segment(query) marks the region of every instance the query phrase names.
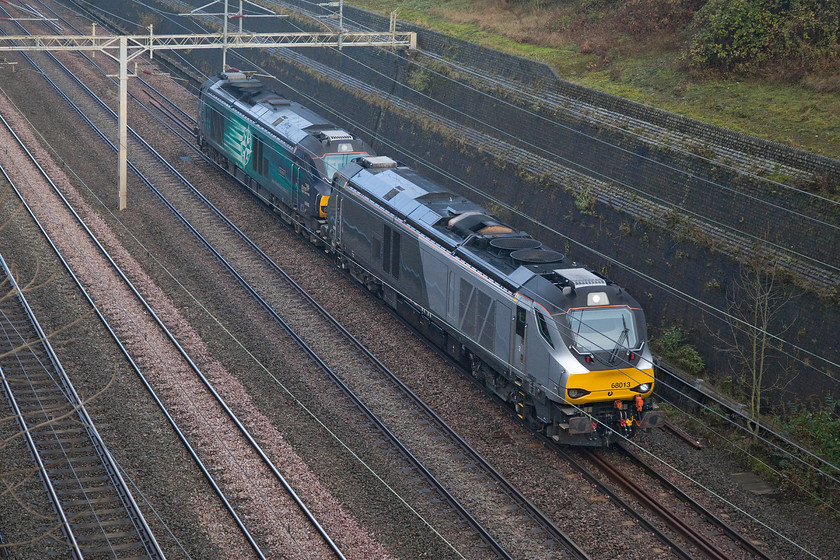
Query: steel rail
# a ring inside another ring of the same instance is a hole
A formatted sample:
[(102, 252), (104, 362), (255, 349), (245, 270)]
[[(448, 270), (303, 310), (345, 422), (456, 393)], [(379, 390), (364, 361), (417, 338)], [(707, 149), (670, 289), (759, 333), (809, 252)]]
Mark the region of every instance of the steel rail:
[(729, 525), (684, 492), (675, 484), (641, 460), (634, 452), (620, 441), (617, 446), (633, 463), (644, 469), (647, 474), (653, 477), (682, 501), (687, 504), (699, 515), (709, 521), (751, 554), (753, 558), (757, 558), (761, 560), (771, 560), (773, 559), (752, 543), (750, 539), (745, 538)]
[[(279, 274), (314, 308), (343, 334), (347, 340), (358, 347), (372, 363), (386, 375), (440, 428), (478, 463), (491, 477), (499, 485), (534, 519), (551, 535), (565, 546), (575, 558), (584, 559), (589, 557), (581, 548), (549, 519), (511, 483), (447, 424), (421, 399), (362, 344), (355, 339), (344, 326), (333, 317), (277, 265), (231, 223), (230, 227), (237, 231), (268, 264)], [(177, 135), (209, 163), (234, 180), (241, 183), (234, 175), (201, 152), (183, 136), (171, 129), (173, 133)], [(169, 110), (156, 103), (156, 107), (167, 117), (175, 122), (175, 126), (182, 130), (188, 130), (181, 119), (176, 116)], [(222, 216), (201, 193), (195, 193)], [(269, 205), (269, 202), (252, 193), (251, 194)], [(152, 88), (159, 95), (164, 96)]]
[[(82, 425), (89, 434), (95, 450), (100, 458), (133, 523), (151, 558), (164, 558), (163, 553), (131, 492), (127, 483), (121, 474), (116, 461), (105, 444), (75, 387), (67, 374), (22, 291), (18, 287), (18, 296), (27, 314), (30, 318), (38, 338), (42, 343), (49, 357), (50, 361), (57, 373), (72, 405), (77, 409), (77, 413), (82, 421)], [(3, 261), (3, 268), (16, 288), (17, 284)]]
[[(193, 369), (197, 367), (181, 346), (133, 285), (78, 215), (56, 186), (50, 181), (52, 187), (104, 256), (146, 309)], [(171, 416), (166, 412), (167, 417), (182, 439), (214, 488), (225, 506), (256, 553), (262, 558), (266, 558), (256, 540), (250, 533), (241, 518), (215, 481), (209, 471), (200, 460), (197, 454)], [(28, 60), (36, 69), (100, 136), (104, 140), (112, 146), (107, 138), (72, 102), (33, 61)], [(159, 406), (164, 406), (145, 378), (140, 369), (134, 362), (127, 350), (118, 339), (116, 334), (108, 325), (108, 329), (118, 342), (123, 352), (130, 361), (158, 402)], [(105, 324), (108, 324), (97, 308), (97, 313)], [(96, 308), (92, 299), (85, 292), (91, 305)], [(61, 252), (50, 242), (59, 257)], [(27, 209), (35, 220), (35, 215), (27, 205)], [(61, 258), (72, 275), (69, 265)], [(46, 230), (38, 224), (42, 231), (47, 236)], [(81, 282), (73, 275), (77, 283), (81, 287)], [(19, 197), (24, 200), (21, 194), (15, 189)], [(30, 58), (24, 53), (24, 57)]]
[[(554, 538), (563, 544), (575, 558), (583, 559), (590, 558), (582, 550), (511, 483), (488, 462), (401, 380), (360, 342), (338, 321), (280, 267), (217, 209), (197, 190), (196, 194), (234, 231), (315, 310), (321, 315), (349, 342), (357, 348), (382, 374), (386, 376), (431, 420), (451, 439), (488, 473), (495, 482)], [(230, 172), (207, 157), (200, 151), (196, 150), (206, 161), (236, 181), (240, 182)], [(177, 127), (183, 129), (179, 119), (174, 118)], [(169, 111), (161, 111), (168, 117), (173, 118)], [(336, 377), (336, 382), (343, 386), (343, 382)], [(254, 297), (261, 300), (260, 296), (254, 293)], [(182, 140), (187, 141), (184, 137), (178, 135)]]
[[(490, 546), (499, 557), (512, 560), (510, 555), (445, 487), (399, 439), (363, 402), (340, 378), (329, 366), (250, 284), (242, 276), (188, 220), (166, 198), (152, 183), (146, 184), (184, 225), (252, 296), (310, 357), (337, 385), (392, 443), (436, 489), (477, 533), (484, 542)], [(194, 187), (165, 159), (132, 130), (132, 135), (157, 157), (159, 162), (180, 178), (185, 186), (196, 196), (239, 237), (280, 274), (293, 283), (290, 277), (278, 266), (251, 240), (205, 197)], [(310, 295), (306, 294), (306, 298), (313, 302)], [(372, 357), (365, 347), (365, 352)], [(224, 169), (213, 163), (219, 169)], [(330, 319), (335, 320), (327, 314)]]
[(594, 451), (587, 450), (583, 453), (612, 479), (623, 487), (652, 512), (662, 519), (670, 527), (702, 551), (713, 560), (729, 560), (729, 556), (724, 553), (720, 548), (661, 504), (643, 488), (627, 476), (618, 468)]
[[(152, 183), (143, 181), (173, 213), (207, 248), (217, 259), (253, 296), (297, 342), (312, 358), (337, 384), (371, 420), (377, 424), (382, 432), (421, 473), (473, 528), (484, 542), (501, 558), (507, 559), (511, 558), (501, 545), (493, 538), (457, 499), (448, 492), (445, 487), (405, 446), (364, 404), (311, 348), (305, 342), (247, 282), (235, 269), (178, 211)], [(202, 201), (265, 260), (290, 281), (292, 280), (263, 252), (202, 195), (173, 167), (130, 127), (129, 133), (157, 158), (159, 162), (202, 199)], [(78, 84), (82, 87), (108, 111), (115, 117), (117, 116), (83, 84), (77, 79)], [(141, 173), (129, 162), (134, 172), (143, 179)], [(327, 314), (329, 318), (334, 324), (338, 324), (336, 320)], [(346, 337), (350, 335), (342, 326), (342, 330)], [(365, 353), (375, 360), (366, 348)], [(113, 151), (117, 149), (109, 142)], [(378, 367), (385, 367), (380, 362)], [(306, 297), (313, 302), (310, 295)], [(321, 308), (322, 313), (327, 312)], [(365, 348), (357, 342), (361, 348)]]
[[(591, 471), (574, 458), (569, 451), (550, 438), (526, 425), (527, 429), (539, 440), (552, 450), (577, 471), (594, 487), (609, 497), (610, 502), (617, 504), (618, 508), (632, 517), (642, 526), (683, 560), (695, 560), (691, 554), (639, 513), (625, 500), (593, 475)], [(494, 392), (490, 391), (485, 384), (477, 379), (449, 355), (422, 337), (420, 338), (428, 348), (460, 372), (464, 378), (468, 380), (510, 415), (513, 420), (521, 423), (521, 419), (511, 407)], [(393, 311), (388, 309), (392, 316), (399, 320), (402, 318)], [(408, 328), (416, 332), (412, 326), (405, 324)]]
[[(56, 490), (44, 464), (33, 437), (25, 423), (23, 413), (19, 407), (2, 367), (0, 367), (0, 373), (5, 391), (14, 415), (17, 419), (38, 468), (52, 505), (60, 520), (62, 530), (69, 545), (74, 558), (80, 559), (84, 558), (79, 544), (59, 498)], [(1, 255), (0, 260), (4, 274), (13, 282), (11, 273)], [(0, 166), (0, 170), (9, 183), (14, 186), (5, 169)], [(0, 119), (6, 124), (1, 114)]]
[[(151, 558), (164, 558), (163, 553), (120, 471), (119, 466), (104, 443), (75, 388), (60, 363), (33, 312), (20, 290), (18, 292), (23, 305), (34, 326), (38, 339), (43, 341), (48, 357), (58, 373), (71, 404), (77, 409), (80, 418), (94, 445), (95, 449), (137, 530), (138, 534)], [(0, 167), (3, 174), (30, 214), (46, 237), (64, 265), (67, 264), (54, 245), (5, 170)], [(0, 120), (13, 136), (21, 148), (30, 158), (41, 174), (54, 186), (46, 173), (6, 120), (1, 114)], [(67, 529), (73, 550), (81, 549), (69, 525)], [(32, 452), (37, 459), (40, 469), (44, 476), (49, 477), (35, 446)], [(68, 522), (64, 510), (59, 506), (60, 514), (63, 524)], [(11, 279), (11, 274), (0, 256), (4, 269)], [(29, 431), (23, 423), (28, 440), (32, 438)], [(11, 390), (4, 375), (4, 383), (11, 395)], [(22, 413), (15, 403), (17, 415)], [(47, 483), (52, 495), (53, 491), (51, 483)], [(20, 423), (25, 422), (21, 414)]]

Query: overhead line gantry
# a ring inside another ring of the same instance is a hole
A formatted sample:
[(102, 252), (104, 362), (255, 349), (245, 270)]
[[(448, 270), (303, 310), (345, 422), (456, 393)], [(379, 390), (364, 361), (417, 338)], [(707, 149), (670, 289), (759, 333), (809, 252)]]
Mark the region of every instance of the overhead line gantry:
[[(386, 32), (345, 32), (340, 25), (338, 32), (304, 33), (252, 33), (240, 32), (227, 32), (228, 19), (245, 17), (240, 2), (240, 13), (229, 14), (226, 0), (224, 33), (155, 35), (150, 25), (148, 34), (138, 35), (102, 35), (93, 33), (89, 35), (38, 35), (0, 36), (0, 51), (100, 51), (119, 63), (119, 210), (126, 209), (127, 157), (127, 96), (128, 62), (147, 52), (152, 58), (155, 51), (205, 49), (222, 49), (224, 55), (229, 48), (328, 47), (354, 47), (367, 46), (416, 48), (416, 32), (396, 32), (396, 18), (392, 13), (390, 30)], [(216, 14), (192, 12), (184, 15), (212, 16)]]

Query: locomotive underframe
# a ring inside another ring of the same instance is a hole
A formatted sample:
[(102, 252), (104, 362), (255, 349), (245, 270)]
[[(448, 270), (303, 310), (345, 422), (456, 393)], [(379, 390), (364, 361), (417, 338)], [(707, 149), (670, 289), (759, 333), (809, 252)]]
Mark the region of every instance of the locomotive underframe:
[(295, 231), (317, 246), (322, 247), (326, 246), (326, 220), (306, 215), (301, 215), (257, 180), (249, 175), (238, 166), (230, 162), (226, 155), (201, 138), (199, 144), (203, 152), (216, 163), (231, 173), (237, 181), (267, 205), (288, 224), (294, 227)]

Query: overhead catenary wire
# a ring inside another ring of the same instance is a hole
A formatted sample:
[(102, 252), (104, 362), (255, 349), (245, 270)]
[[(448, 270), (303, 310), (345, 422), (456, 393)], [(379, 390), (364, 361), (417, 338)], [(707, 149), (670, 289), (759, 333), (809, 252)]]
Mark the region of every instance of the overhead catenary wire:
[[(556, 125), (590, 139), (624, 151), (628, 151), (622, 147), (566, 125), (556, 120), (548, 118), (524, 106), (518, 105), (480, 89), (464, 81), (459, 81), (429, 65), (424, 65), (416, 60), (412, 59), (407, 61), (411, 65), (420, 67), (436, 76), (482, 95), (505, 105)], [(731, 171), (816, 200), (840, 208), (840, 202), (758, 174), (750, 170), (737, 168), (722, 161), (716, 160), (687, 150), (681, 146), (669, 144), (669, 150)], [(496, 86), (497, 90), (511, 90), (537, 103), (545, 102), (544, 98), (529, 90), (524, 89), (521, 84), (513, 80), (504, 80), (487, 73), (480, 73), (474, 69), (430, 51), (422, 51), (422, 56), (432, 59), (461, 73), (468, 74), (481, 81)], [(623, 135), (635, 137), (650, 143), (661, 144), (661, 142), (634, 130), (620, 127), (614, 123), (594, 115), (568, 107), (562, 107), (563, 111), (579, 119), (621, 132)], [(840, 224), (827, 223), (807, 215), (795, 212), (785, 207), (771, 204), (717, 182), (698, 177), (700, 180), (726, 191), (766, 204), (783, 211), (788, 211), (805, 218), (834, 229), (840, 229)], [(370, 27), (345, 15), (344, 21), (350, 23), (363, 30), (374, 31)], [(679, 169), (643, 156), (638, 156), (650, 162), (684, 174), (691, 175)], [(415, 89), (409, 88), (431, 100), (453, 110), (455, 109)], [(285, 3), (277, 0), (268, 0), (268, 4), (285, 5)], [(300, 1), (315, 7), (319, 4), (306, 0)], [(490, 123), (471, 117), (485, 126), (491, 126)], [(328, 25), (325, 21), (318, 19), (324, 26)], [(381, 47), (376, 47), (381, 51), (386, 51)], [(380, 73), (383, 77), (390, 78)]]
[[(324, 106), (323, 104), (317, 103), (320, 106), (329, 109), (329, 108)], [(346, 115), (339, 115), (343, 118), (347, 119)], [(310, 100), (318, 102), (316, 101), (318, 100), (314, 100), (310, 97), (307, 98)], [(333, 112), (332, 110), (331, 112)], [(351, 118), (350, 120), (352, 120)], [(281, 82), (282, 84), (282, 81)]]
[[(491, 195), (473, 186), (454, 175), (429, 162), (422, 156), (408, 150), (389, 139), (378, 137), (378, 141), (416, 159), (419, 163), (487, 200), (557, 236), (586, 250), (601, 259), (624, 269), (688, 302), (694, 306), (709, 311), (717, 320), (731, 320), (745, 330), (755, 329), (752, 325), (711, 304), (707, 303), (647, 274), (634, 267), (581, 242), (549, 225), (539, 221), (512, 206), (501, 199)], [(373, 134), (365, 125), (346, 115), (337, 113), (333, 108), (302, 92), (296, 91), (299, 96), (330, 113), (338, 116), (358, 129)], [(784, 340), (779, 336), (767, 333), (772, 338), (778, 342), (792, 346), (794, 350), (809, 357), (828, 362), (829, 366), (838, 367), (835, 363), (822, 356)], [(790, 354), (793, 359), (805, 367), (825, 376), (833, 381), (837, 380), (813, 364), (794, 354)], [(279, 83), (291, 89), (291, 86), (278, 79)]]
[[(459, 557), (464, 558), (463, 554), (450, 542), (446, 538), (424, 515), (408, 502), (406, 498), (400, 494), (398, 490), (388, 483), (383, 476), (378, 473), (353, 449), (349, 443), (344, 441), (326, 424), (324, 420), (311, 410), (264, 365), (251, 352), (246, 346), (224, 327), (220, 319), (216, 317), (167, 269), (164, 264), (157, 260), (153, 254), (144, 249), (166, 273), (171, 276), (186, 293), (236, 342), (278, 385), (290, 398), (308, 414), (344, 448), (390, 492), (394, 494), (397, 500), (401, 503), (436, 535)], [(140, 246), (145, 247), (125, 225), (119, 217), (92, 191), (90, 186), (85, 183), (83, 179), (74, 174), (81, 181), (83, 186), (94, 196), (99, 203), (129, 234)], [(157, 355), (157, 350), (153, 348), (152, 351)], [(124, 307), (118, 308), (124, 312)]]
[[(651, 277), (634, 268), (608, 256), (533, 218), (507, 204), (498, 198), (494, 197), (430, 163), (422, 157), (407, 150), (389, 139), (385, 139), (377, 136), (378, 141), (404, 152), (425, 166), (490, 201), (550, 232), (591, 252), (598, 257), (651, 281)], [(280, 80), (276, 81), (291, 89), (309, 101), (351, 123), (361, 130), (365, 130), (375, 136), (372, 132), (363, 125), (346, 115), (337, 113), (332, 107), (324, 104), (318, 100), (299, 91)], [(732, 316), (725, 311), (682, 292), (678, 292), (682, 300), (688, 298), (708, 309), (722, 314), (723, 318), (739, 323), (742, 328), (749, 330), (754, 330), (754, 326), (748, 324), (744, 321)], [(797, 352), (822, 361), (826, 361), (828, 366), (836, 368), (840, 367), (837, 363), (782, 339), (771, 333), (767, 333), (774, 341), (789, 345)], [(833, 381), (838, 380), (797, 355), (791, 357), (802, 365), (827, 377)], [(394, 79), (385, 75), (373, 68), (358, 61), (355, 62), (389, 80)], [(659, 287), (673, 292), (676, 288), (658, 280), (655, 282)], [(421, 95), (425, 95), (406, 84), (402, 85)], [(482, 122), (483, 125), (492, 127), (490, 123)], [(830, 267), (827, 263), (819, 263)], [(456, 110), (444, 104), (449, 109)], [(346, 52), (341, 55), (347, 56)]]
[[(329, 107), (324, 106), (324, 105), (317, 100), (310, 97), (304, 96), (305, 97), (306, 97), (315, 104), (325, 108), (326, 109), (331, 113), (334, 113), (334, 111)], [(662, 284), (662, 287), (664, 287), (667, 289), (674, 289), (666, 284)], [(346, 119), (348, 118), (344, 115), (338, 115), (341, 117)], [(560, 235), (564, 235), (558, 232), (556, 232)], [(821, 372), (819, 373), (824, 373), (819, 370), (816, 370)], [(288, 85), (287, 84), (283, 84), (286, 85), (288, 88)], [(606, 255), (602, 255), (605, 257), (606, 257)], [(283, 83), (281, 80), (280, 83)], [(352, 123), (352, 119), (348, 119), (351, 120)], [(541, 225), (545, 226), (542, 224), (541, 224)], [(480, 193), (483, 194), (485, 193)], [(573, 241), (575, 240), (570, 240)], [(622, 263), (617, 263), (620, 264)]]
[[(636, 366), (628, 365), (630, 367), (634, 367)], [(705, 406), (704, 404), (703, 406)], [(804, 451), (806, 451), (805, 449)], [(243, 58), (243, 60), (244, 60), (244, 59)], [(264, 69), (263, 68), (263, 70), (264, 70)], [(728, 419), (727, 418), (727, 420), (728, 420)]]

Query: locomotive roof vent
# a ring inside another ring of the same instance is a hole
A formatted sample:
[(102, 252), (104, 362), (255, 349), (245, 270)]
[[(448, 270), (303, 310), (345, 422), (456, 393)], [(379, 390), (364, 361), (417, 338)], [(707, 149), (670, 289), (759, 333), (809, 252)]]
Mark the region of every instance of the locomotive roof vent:
[(245, 80), (246, 76), (243, 72), (235, 71), (229, 71), (221, 73), (220, 77), (226, 80), (230, 81)]
[(605, 279), (584, 268), (572, 268), (568, 269), (558, 269), (553, 272), (563, 278), (574, 288), (597, 286), (606, 286), (607, 283)]
[(516, 262), (524, 264), (535, 264), (558, 263), (564, 261), (564, 255), (556, 251), (538, 248), (532, 249), (522, 249), (511, 252), (510, 257)]
[(340, 130), (336, 129), (336, 130), (321, 130), (317, 136), (319, 140), (340, 141), (338, 140), (348, 141), (352, 141), (354, 137), (344, 130)]
[(515, 251), (526, 249), (538, 249), (542, 246), (541, 242), (533, 238), (521, 237), (502, 237), (490, 240), (489, 244), (491, 248), (490, 251), (500, 256), (506, 257)]
[(500, 235), (514, 233), (511, 228), (497, 221), (493, 216), (477, 211), (468, 211), (450, 218), (446, 226), (460, 236), (466, 238), (475, 233), (482, 235)]
[(396, 161), (386, 156), (366, 156), (358, 159), (359, 164), (366, 168), (375, 168), (379, 169), (390, 168), (396, 168), (398, 164)]
[(237, 90), (249, 92), (247, 93), (252, 94), (263, 87), (262, 81), (255, 79), (245, 79), (241, 80), (237, 80), (231, 81), (226, 86)]

